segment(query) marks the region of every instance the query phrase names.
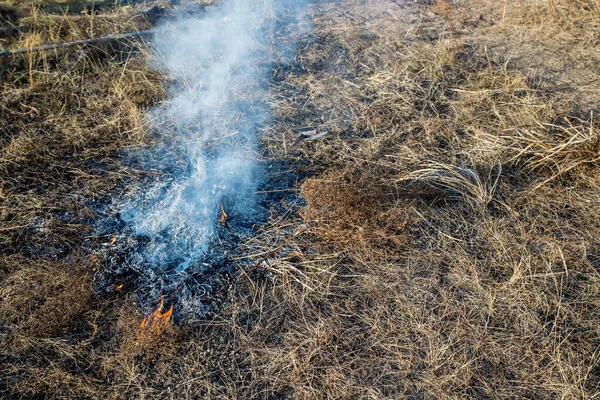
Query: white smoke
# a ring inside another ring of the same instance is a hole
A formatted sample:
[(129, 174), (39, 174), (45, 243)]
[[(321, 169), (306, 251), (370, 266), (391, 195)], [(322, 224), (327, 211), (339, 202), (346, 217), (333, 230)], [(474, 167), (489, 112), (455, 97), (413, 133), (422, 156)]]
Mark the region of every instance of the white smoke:
[(231, 216), (252, 212), (258, 174), (256, 166), (256, 129), (266, 119), (265, 108), (256, 99), (261, 90), (265, 90), (270, 67), (263, 61), (270, 45), (269, 34), (274, 25), (272, 4), (267, 1), (230, 0), (197, 14), (185, 13), (162, 24), (155, 40), (157, 52), (156, 65), (173, 79), (170, 102), (152, 112), (156, 130), (168, 130), (175, 135), (186, 150), (187, 165), (183, 173), (157, 182), (138, 198), (132, 200), (122, 208), (122, 218), (132, 229), (134, 234), (148, 239), (142, 251), (147, 261), (164, 268), (176, 266), (179, 271), (200, 260), (215, 240), (221, 205), (226, 203), (226, 212)]

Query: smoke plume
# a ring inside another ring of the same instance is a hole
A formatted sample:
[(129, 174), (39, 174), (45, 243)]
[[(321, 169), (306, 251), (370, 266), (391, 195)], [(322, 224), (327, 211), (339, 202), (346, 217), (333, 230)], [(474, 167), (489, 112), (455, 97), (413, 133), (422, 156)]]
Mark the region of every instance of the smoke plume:
[(265, 89), (265, 80), (269, 71), (268, 64), (259, 65), (256, 60), (263, 60), (269, 47), (269, 18), (273, 8), (266, 1), (226, 1), (197, 15), (185, 13), (164, 23), (156, 40), (157, 58), (156, 65), (164, 70), (173, 81), (169, 103), (153, 112), (152, 118), (158, 130), (174, 131), (186, 151), (186, 167), (183, 176), (159, 181), (139, 198), (126, 205), (122, 213), (123, 220), (132, 227), (135, 234), (148, 239), (143, 251), (145, 258), (153, 264), (167, 268), (176, 264), (179, 271), (185, 270), (192, 264), (201, 260), (216, 237), (216, 228), (222, 208), (229, 218), (242, 218), (251, 214), (254, 206), (254, 193), (261, 174), (256, 165), (256, 129), (267, 118), (264, 107), (256, 102), (256, 94)]
[[(293, 54), (294, 42), (299, 36), (302, 12), (301, 2), (289, 0), (222, 0), (217, 5), (202, 9), (181, 8), (177, 16), (168, 17), (156, 30), (154, 66), (165, 74), (169, 87), (169, 100), (150, 112), (151, 130), (157, 137), (156, 148), (134, 155), (136, 161), (158, 178), (138, 188), (119, 203), (117, 225), (122, 238), (108, 251), (103, 272), (97, 279), (98, 291), (108, 290), (122, 280), (133, 279), (135, 296), (141, 306), (147, 310), (154, 308), (153, 303), (162, 296), (171, 304), (176, 303), (175, 315), (179, 320), (194, 321), (219, 307), (219, 296), (226, 291), (228, 278), (239, 265), (239, 261), (232, 262), (227, 254), (243, 236), (252, 234), (255, 225), (265, 221), (270, 200), (255, 193), (270, 181), (265, 165), (258, 162), (260, 131), (269, 121), (267, 102), (273, 63), (286, 64)], [(99, 227), (99, 231), (115, 229)]]

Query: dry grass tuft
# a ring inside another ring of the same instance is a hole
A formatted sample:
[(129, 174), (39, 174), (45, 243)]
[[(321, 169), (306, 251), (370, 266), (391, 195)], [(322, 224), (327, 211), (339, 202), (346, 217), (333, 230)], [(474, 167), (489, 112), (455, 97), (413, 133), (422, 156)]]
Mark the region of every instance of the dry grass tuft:
[(592, 114), (589, 121), (585, 121), (578, 119), (570, 120), (565, 118), (563, 126), (548, 123), (537, 130), (519, 130), (515, 136), (505, 138), (510, 141), (507, 145), (519, 153), (513, 158), (525, 168), (534, 172), (550, 172), (551, 176), (538, 185), (540, 186), (566, 174), (571, 171), (581, 173), (583, 168), (596, 166), (600, 160), (600, 136), (596, 131)]
[(485, 178), (481, 178), (479, 173), (473, 169), (464, 166), (460, 167), (437, 163), (433, 163), (427, 167), (412, 172), (404, 179), (425, 182), (439, 187), (464, 200), (475, 211), (483, 212), (492, 201), (499, 182), (502, 171), (501, 163), (497, 165), (496, 171), (490, 170)]

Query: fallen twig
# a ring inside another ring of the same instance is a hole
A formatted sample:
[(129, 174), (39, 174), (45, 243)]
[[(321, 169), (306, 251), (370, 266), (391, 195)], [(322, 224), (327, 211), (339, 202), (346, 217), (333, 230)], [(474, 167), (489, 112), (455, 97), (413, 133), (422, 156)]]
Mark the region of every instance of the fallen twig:
[(154, 30), (147, 30), (143, 31), (133, 32), (123, 34), (102, 36), (102, 37), (88, 39), (69, 42), (58, 43), (26, 48), (0, 51), (0, 56), (5, 56), (26, 53), (43, 51), (64, 48), (77, 46), (79, 45), (92, 44), (111, 41), (116, 41), (131, 38), (148, 36), (154, 33)]

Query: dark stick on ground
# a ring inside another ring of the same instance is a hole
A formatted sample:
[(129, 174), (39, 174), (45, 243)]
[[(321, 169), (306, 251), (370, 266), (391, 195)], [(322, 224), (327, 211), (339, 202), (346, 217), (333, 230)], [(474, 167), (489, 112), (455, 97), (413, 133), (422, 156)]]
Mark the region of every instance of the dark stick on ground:
[(123, 34), (103, 36), (101, 37), (76, 41), (51, 44), (34, 47), (1, 51), (0, 56), (5, 56), (33, 52), (37, 52), (70, 47), (79, 46), (77, 45), (94, 44), (104, 42), (115, 41), (139, 37), (148, 36), (154, 33), (154, 30), (146, 30), (144, 31), (132, 32)]

